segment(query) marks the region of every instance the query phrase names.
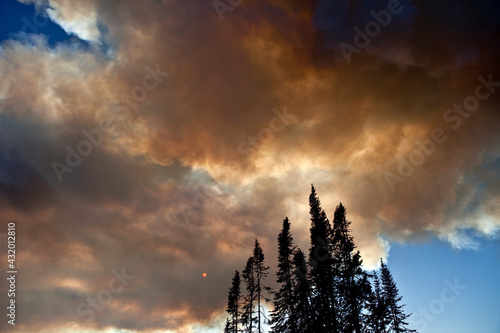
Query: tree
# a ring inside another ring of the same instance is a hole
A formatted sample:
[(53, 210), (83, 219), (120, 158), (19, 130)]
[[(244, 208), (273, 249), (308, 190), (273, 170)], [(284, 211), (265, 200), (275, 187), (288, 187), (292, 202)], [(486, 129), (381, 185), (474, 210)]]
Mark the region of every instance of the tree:
[[(249, 333), (262, 333), (262, 322), (268, 322), (263, 311), (262, 300), (269, 301), (265, 296), (266, 291), (272, 293), (274, 308), (271, 313), (272, 332), (281, 333), (314, 333), (318, 332), (335, 333), (400, 333), (417, 331), (407, 328), (407, 317), (403, 310), (404, 305), (400, 305), (402, 298), (389, 270), (381, 259), (381, 273), (370, 275), (362, 269), (362, 261), (360, 253), (356, 249), (350, 228), (351, 222), (347, 220), (346, 208), (341, 203), (336, 207), (332, 226), (322, 207), (313, 185), (309, 196), (310, 216), (310, 246), (308, 257), (299, 249), (295, 247), (288, 218), (283, 219), (282, 229), (278, 235), (278, 267), (276, 275), (279, 288), (274, 293), (264, 283), (268, 273), (269, 267), (265, 265), (265, 258), (259, 242), (255, 239), (253, 254), (248, 260), (241, 275), (236, 271), (228, 296), (227, 310), (228, 314), (224, 331), (228, 333), (244, 332)], [(240, 278), (246, 283), (246, 294), (241, 298)], [(370, 281), (373, 276), (373, 287)]]
[(241, 296), (240, 283), (240, 273), (236, 270), (232, 281), (232, 285), (229, 291), (228, 296), (228, 301), (226, 311), (229, 317), (228, 317), (226, 325), (226, 331), (229, 333), (238, 333), (238, 324), (240, 320), (240, 310), (239, 308)]
[(389, 323), (388, 318), (389, 318), (388, 311), (385, 301), (381, 293), (380, 281), (377, 274), (374, 272), (373, 276), (374, 280), (374, 286), (373, 290), (370, 290), (370, 295), (368, 299), (368, 307), (367, 305), (368, 312), (365, 317), (365, 328), (366, 332), (373, 333), (385, 333)]
[(255, 277), (254, 266), (254, 257), (250, 257), (247, 261), (246, 265), (242, 273), (242, 277), (245, 282), (246, 286), (247, 294), (244, 299), (243, 312), (241, 319), (242, 324), (247, 327), (247, 333), (253, 333), (253, 325), (256, 319), (253, 316), (255, 303), (257, 298)]
[(314, 324), (313, 331), (320, 332), (337, 332), (337, 326), (336, 299), (334, 291), (335, 275), (331, 252), (331, 226), (326, 214), (322, 208), (314, 186), (311, 186), (311, 191), (309, 199), (311, 222), (310, 232), (311, 244), (309, 255), (309, 262), (311, 266), (310, 275), (313, 312), (311, 320)]
[(367, 279), (367, 275), (361, 267), (362, 263), (360, 252), (355, 250), (354, 240), (350, 233), (350, 226), (351, 222), (347, 220), (345, 207), (340, 203), (335, 209), (332, 234), (333, 244), (333, 256), (334, 272), (337, 272), (336, 294), (338, 298), (339, 326), (343, 332), (353, 332), (360, 333), (362, 328), (362, 322), (363, 318), (362, 314), (364, 305), (369, 294), (369, 283)]
[(294, 313), (296, 320), (296, 332), (305, 333), (315, 333), (312, 323), (311, 294), (311, 288), (310, 283), (307, 277), (307, 265), (304, 253), (299, 249), (297, 249), (293, 257), (293, 294), (292, 303), (294, 307)]
[(403, 332), (417, 332), (406, 327), (409, 324), (404, 320), (412, 314), (406, 315), (403, 310), (404, 305), (398, 305), (402, 299), (402, 296), (399, 296), (399, 291), (388, 268), (381, 258), (381, 268), (382, 296), (387, 307), (388, 315), (389, 328), (388, 332), (402, 333)]
[(292, 271), (293, 264), (292, 261), (292, 257), (294, 249), (293, 242), (293, 238), (290, 232), (290, 223), (287, 217), (283, 221), (283, 226), (281, 231), (278, 236), (278, 261), (277, 282), (280, 286), (280, 288), (274, 295), (274, 309), (271, 315), (272, 331), (274, 332), (287, 333), (294, 333), (298, 332), (296, 326), (297, 319), (295, 313), (293, 298)]
[(261, 300), (263, 297), (266, 302), (271, 301), (263, 296), (263, 290), (270, 292), (270, 288), (263, 284), (263, 280), (268, 276), (269, 267), (264, 265), (265, 258), (261, 247), (257, 239), (255, 239), (255, 244), (253, 254), (253, 264), (255, 276), (255, 282), (257, 297), (257, 323), (258, 333), (262, 332), (261, 325), (262, 321), (261, 318), (263, 314), (262, 311)]

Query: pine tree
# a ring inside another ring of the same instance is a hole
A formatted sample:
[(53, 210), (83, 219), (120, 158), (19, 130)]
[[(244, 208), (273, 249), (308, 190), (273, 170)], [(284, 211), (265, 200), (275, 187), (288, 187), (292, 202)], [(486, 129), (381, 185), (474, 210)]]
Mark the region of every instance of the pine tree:
[(417, 332), (406, 327), (409, 324), (404, 320), (412, 314), (406, 315), (403, 310), (404, 305), (398, 305), (402, 299), (402, 296), (399, 296), (399, 291), (388, 268), (381, 258), (381, 268), (382, 296), (387, 307), (388, 315), (389, 328), (388, 332), (400, 333), (405, 332)]
[(331, 225), (321, 205), (316, 193), (314, 186), (312, 186), (309, 199), (311, 222), (310, 234), (311, 240), (311, 244), (309, 256), (309, 261), (311, 266), (310, 273), (313, 312), (311, 320), (314, 326), (313, 329), (317, 332), (337, 332), (337, 308), (334, 290), (335, 275), (331, 252)]
[(333, 242), (333, 257), (334, 271), (337, 272), (336, 289), (336, 293), (338, 297), (339, 325), (343, 332), (353, 332), (360, 333), (362, 328), (363, 315), (362, 315), (364, 304), (368, 296), (369, 290), (366, 272), (361, 268), (362, 262), (359, 251), (354, 252), (355, 248), (353, 238), (350, 234), (350, 226), (351, 222), (347, 220), (345, 207), (340, 203), (335, 209), (332, 234)]
[(311, 289), (310, 282), (307, 277), (307, 264), (304, 253), (299, 249), (297, 249), (293, 257), (293, 296), (292, 303), (294, 306), (294, 313), (296, 320), (296, 331), (302, 333), (315, 333), (312, 323), (311, 294)]
[(388, 319), (389, 315), (387, 306), (381, 292), (380, 281), (377, 274), (374, 272), (373, 276), (374, 280), (374, 287), (369, 296), (368, 301), (368, 312), (365, 318), (365, 324), (366, 332), (373, 333), (385, 333), (389, 323)]
[[(369, 279), (373, 276), (363, 271), (360, 252), (356, 250), (345, 208), (341, 202), (336, 208), (332, 227), (312, 185), (309, 201), (311, 221), (309, 258), (299, 249), (295, 248), (288, 218), (284, 219), (282, 229), (278, 236), (278, 262), (277, 281), (280, 289), (274, 293), (274, 309), (271, 315), (272, 332), (281, 333), (314, 333), (318, 332), (335, 333), (392, 333), (417, 332), (408, 328), (405, 319), (410, 317), (403, 312), (404, 305), (399, 304), (402, 298), (389, 270), (381, 259), (381, 279), (374, 273), (373, 289)], [(262, 248), (256, 238), (252, 256), (248, 260), (241, 275), (236, 271), (229, 291), (227, 307), (228, 316), (224, 331), (228, 333), (245, 332), (249, 333), (262, 332), (263, 314), (262, 300), (269, 301), (264, 294), (271, 289), (263, 284), (270, 268), (266, 266)], [(245, 282), (247, 294), (241, 297), (240, 277)]]
[(253, 326), (257, 319), (254, 316), (254, 309), (257, 299), (255, 271), (254, 270), (254, 257), (250, 257), (247, 261), (246, 265), (241, 275), (246, 285), (247, 294), (244, 299), (243, 312), (241, 318), (241, 322), (247, 329), (248, 333), (253, 333)]
[(270, 288), (264, 285), (263, 281), (268, 275), (269, 267), (264, 265), (265, 258), (261, 246), (256, 238), (253, 254), (254, 261), (253, 262), (255, 277), (255, 282), (257, 297), (257, 323), (258, 333), (262, 332), (261, 323), (262, 325), (262, 315), (263, 315), (261, 303), (262, 297), (266, 302), (271, 301), (263, 296), (263, 291), (270, 292)]
[(292, 257), (294, 249), (293, 242), (293, 238), (290, 232), (290, 223), (287, 217), (283, 221), (283, 226), (278, 238), (278, 261), (277, 282), (280, 286), (280, 288), (274, 295), (274, 309), (271, 315), (272, 332), (287, 333), (294, 333), (298, 332), (296, 326), (297, 319), (295, 313), (293, 300), (292, 269), (293, 268)]
[(228, 296), (228, 301), (226, 311), (229, 317), (228, 317), (226, 325), (227, 332), (232, 333), (238, 333), (238, 324), (240, 320), (240, 310), (239, 308), (241, 296), (240, 283), (240, 273), (236, 270), (232, 281), (232, 285), (229, 291)]

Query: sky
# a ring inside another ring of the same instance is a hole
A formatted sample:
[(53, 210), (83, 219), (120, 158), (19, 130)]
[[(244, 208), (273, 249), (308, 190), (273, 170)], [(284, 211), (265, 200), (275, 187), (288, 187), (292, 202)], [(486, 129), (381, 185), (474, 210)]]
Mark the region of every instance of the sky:
[[(234, 269), (242, 269), (258, 237), (273, 275), (276, 267), (277, 239), (283, 218), (288, 215), (296, 244), (306, 252), (309, 247), (308, 196), (313, 183), (329, 219), (340, 202), (344, 203), (366, 270), (376, 269), (380, 258), (386, 260), (401, 292), (411, 327), (425, 333), (500, 332), (500, 237), (500, 4), (492, 0), (313, 1), (91, 0), (5, 0), (0, 3), (0, 251), (6, 272), (8, 222), (16, 223), (16, 326), (0, 321), (1, 332), (183, 332), (220, 332), (225, 322), (224, 308)], [(2, 304), (9, 304), (7, 279), (0, 282)]]

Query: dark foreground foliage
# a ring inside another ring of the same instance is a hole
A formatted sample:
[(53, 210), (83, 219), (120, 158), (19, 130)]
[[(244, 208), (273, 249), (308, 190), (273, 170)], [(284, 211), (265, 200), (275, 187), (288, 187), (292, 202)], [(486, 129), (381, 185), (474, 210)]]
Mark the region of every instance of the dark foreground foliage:
[[(310, 230), (310, 245), (308, 257), (294, 243), (288, 218), (283, 219), (282, 228), (278, 236), (278, 264), (277, 275), (278, 290), (269, 290), (264, 281), (268, 274), (269, 267), (265, 265), (265, 258), (259, 243), (256, 239), (253, 254), (248, 260), (241, 274), (236, 270), (229, 293), (226, 311), (228, 315), (224, 332), (234, 333), (243, 332), (250, 333), (263, 332), (262, 323), (271, 325), (271, 332), (282, 333), (399, 333), (416, 331), (408, 328), (406, 320), (409, 316), (403, 312), (402, 297), (386, 264), (381, 260), (380, 279), (376, 272), (370, 274), (362, 269), (362, 260), (351, 235), (350, 222), (347, 218), (346, 208), (340, 203), (335, 209), (333, 223), (329, 221), (321, 205), (314, 186), (312, 186), (309, 200), (311, 225)], [(269, 319), (265, 317), (262, 301), (269, 302), (265, 295), (271, 295), (274, 308)], [(241, 279), (247, 294), (241, 295)]]

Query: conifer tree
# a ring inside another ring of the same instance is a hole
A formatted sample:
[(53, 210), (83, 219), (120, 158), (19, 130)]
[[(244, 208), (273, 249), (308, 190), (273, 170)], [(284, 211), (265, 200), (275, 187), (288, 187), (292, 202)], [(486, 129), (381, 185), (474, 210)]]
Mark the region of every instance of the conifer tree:
[(257, 299), (255, 271), (254, 270), (254, 256), (248, 258), (246, 265), (241, 275), (246, 285), (247, 294), (244, 299), (243, 312), (241, 317), (241, 321), (243, 325), (247, 328), (248, 333), (253, 333), (253, 326), (257, 319), (254, 316), (254, 309)]
[(382, 293), (388, 312), (388, 332), (400, 333), (405, 332), (417, 332), (406, 327), (409, 324), (404, 320), (412, 314), (406, 315), (403, 310), (404, 305), (398, 305), (402, 299), (402, 296), (399, 296), (399, 291), (388, 268), (381, 258), (381, 271)]
[[(229, 293), (226, 310), (228, 314), (224, 331), (228, 333), (263, 333), (262, 323), (266, 322), (261, 300), (269, 301), (265, 296), (265, 292), (271, 292), (274, 297), (274, 308), (271, 314), (272, 333), (314, 333), (318, 332), (335, 333), (392, 333), (417, 332), (407, 328), (406, 315), (403, 310), (404, 305), (399, 304), (402, 298), (389, 270), (381, 259), (380, 280), (376, 273), (370, 275), (363, 270), (360, 252), (356, 250), (350, 227), (351, 222), (347, 220), (345, 207), (341, 203), (336, 207), (332, 227), (321, 205), (314, 186), (312, 186), (309, 201), (311, 222), (309, 255), (307, 259), (305, 254), (294, 246), (288, 218), (284, 218), (281, 232), (278, 236), (278, 268), (277, 273), (278, 291), (272, 292), (264, 283), (269, 267), (265, 265), (265, 258), (259, 242), (255, 239), (253, 255), (249, 258), (241, 275), (236, 270)], [(246, 296), (241, 298), (240, 278), (246, 283)], [(372, 276), (374, 280), (373, 289), (369, 280)]]
[(270, 292), (270, 288), (264, 285), (264, 280), (268, 275), (269, 267), (264, 265), (265, 258), (261, 246), (256, 238), (253, 254), (253, 265), (255, 280), (257, 308), (257, 332), (262, 332), (261, 324), (262, 324), (263, 309), (261, 304), (262, 298), (267, 302), (271, 301), (265, 297), (263, 291)]
[(311, 320), (314, 326), (313, 330), (317, 332), (337, 332), (337, 311), (336, 298), (334, 292), (335, 275), (331, 252), (331, 225), (321, 205), (314, 186), (312, 186), (309, 199), (311, 222), (310, 232), (311, 244), (309, 255), (311, 287), (312, 305), (313, 312)]
[(293, 242), (293, 238), (290, 231), (290, 223), (287, 217), (283, 221), (283, 226), (281, 231), (278, 236), (278, 261), (277, 282), (280, 286), (279, 290), (274, 295), (274, 309), (271, 315), (272, 332), (287, 333), (297, 333), (296, 323), (297, 319), (295, 313), (293, 298), (293, 292), (292, 271), (293, 267), (292, 258), (294, 249)]
[(312, 316), (313, 312), (311, 306), (311, 289), (310, 282), (307, 277), (307, 264), (304, 253), (299, 249), (297, 249), (293, 257), (293, 298), (292, 302), (294, 306), (294, 313), (296, 320), (296, 332), (305, 333), (315, 333), (312, 323)]
[(373, 275), (374, 280), (374, 284), (373, 289), (370, 294), (368, 301), (368, 312), (366, 316), (365, 323), (366, 332), (373, 333), (385, 333), (389, 322), (388, 308), (387, 307), (381, 291), (380, 281), (375, 271)]
[(361, 267), (362, 263), (361, 257), (359, 251), (354, 252), (356, 248), (351, 234), (350, 226), (351, 222), (347, 220), (345, 207), (340, 203), (335, 209), (332, 234), (333, 242), (333, 257), (334, 271), (337, 272), (336, 289), (336, 293), (338, 297), (339, 326), (343, 332), (353, 332), (360, 333), (362, 328), (363, 314), (363, 307), (369, 294), (369, 290), (367, 276)]
[(240, 321), (240, 307), (239, 309), (241, 295), (240, 284), (240, 273), (236, 270), (232, 281), (232, 285), (229, 291), (228, 296), (228, 301), (227, 305), (226, 310), (229, 316), (227, 320), (226, 327), (227, 332), (232, 333), (238, 333), (238, 325)]

